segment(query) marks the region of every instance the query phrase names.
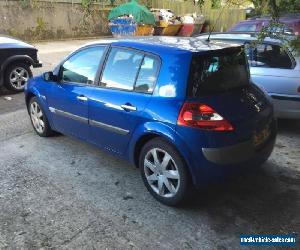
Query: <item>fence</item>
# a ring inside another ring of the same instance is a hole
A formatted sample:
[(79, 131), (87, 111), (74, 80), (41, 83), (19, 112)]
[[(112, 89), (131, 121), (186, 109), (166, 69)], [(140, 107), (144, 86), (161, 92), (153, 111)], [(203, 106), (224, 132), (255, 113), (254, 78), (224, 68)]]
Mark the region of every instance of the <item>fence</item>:
[(203, 13), (205, 17), (205, 19), (209, 21), (210, 29), (214, 28), (212, 29), (215, 31), (219, 31), (223, 32), (235, 24), (245, 19), (246, 16), (244, 11), (239, 9), (224, 9), (220, 10), (216, 9), (212, 9)]
[[(206, 0), (201, 10), (197, 3), (195, 6), (193, 0), (136, 0), (141, 4), (145, 5), (149, 8), (158, 8), (171, 9), (175, 14), (180, 15), (188, 13), (193, 13), (195, 12), (204, 14), (205, 18), (210, 24), (210, 28), (214, 27), (214, 31), (225, 31), (233, 25), (246, 18), (246, 14), (244, 10), (240, 9), (223, 8), (221, 9), (211, 9), (211, 0)], [(99, 5), (100, 8), (104, 10), (109, 10), (116, 6), (130, 0), (96, 0), (94, 5)], [(36, 1), (64, 3), (80, 4), (82, 0), (34, 0)]]
[(241, 9), (231, 9), (227, 8), (217, 9), (211, 9), (211, 1), (205, 1), (205, 3), (201, 10), (199, 6), (193, 4), (192, 0), (187, 1), (165, 0), (151, 0), (143, 2), (147, 5), (151, 4), (149, 5), (153, 8), (164, 8), (174, 10), (175, 14), (180, 15), (188, 13), (192, 13), (196, 12), (198, 13), (202, 13), (207, 21), (209, 22), (210, 28), (214, 27), (214, 31), (226, 31), (227, 29), (240, 21), (245, 19), (246, 15), (245, 11)]

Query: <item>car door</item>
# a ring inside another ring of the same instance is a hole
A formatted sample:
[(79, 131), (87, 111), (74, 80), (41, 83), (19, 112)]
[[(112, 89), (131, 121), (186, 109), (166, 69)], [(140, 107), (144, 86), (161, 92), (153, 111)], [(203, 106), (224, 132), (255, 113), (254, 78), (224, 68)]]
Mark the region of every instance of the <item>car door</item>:
[(92, 137), (95, 144), (117, 153), (123, 154), (134, 130), (143, 120), (142, 115), (145, 108), (150, 99), (156, 80), (160, 63), (159, 59), (154, 56), (145, 54), (135, 50), (117, 47), (112, 47), (107, 58), (100, 80), (99, 87), (90, 92), (89, 101), (89, 115)]
[(251, 78), (254, 83), (266, 91), (272, 96), (281, 95), (288, 95), (295, 94), (299, 85), (299, 71), (294, 69), (295, 63), (291, 55), (281, 49), (279, 45), (264, 44), (260, 44), (248, 55), (250, 60), (250, 68)]
[(79, 138), (89, 140), (90, 136), (88, 120), (88, 96), (94, 84), (96, 76), (99, 71), (99, 65), (105, 52), (106, 46), (95, 46), (93, 47), (88, 47), (80, 50), (71, 55), (60, 67), (59, 80), (58, 82), (51, 82), (51, 87), (47, 97), (49, 108), (52, 114), (52, 119), (56, 130)]

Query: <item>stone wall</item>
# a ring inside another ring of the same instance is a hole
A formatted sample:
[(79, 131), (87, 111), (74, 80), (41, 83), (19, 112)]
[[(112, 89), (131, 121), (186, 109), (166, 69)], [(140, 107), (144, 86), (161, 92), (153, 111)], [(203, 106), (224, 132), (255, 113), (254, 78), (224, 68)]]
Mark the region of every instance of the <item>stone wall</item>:
[[(109, 12), (113, 6), (109, 5), (111, 1), (99, 1), (99, 3), (93, 4), (88, 8), (81, 6), (81, 0), (22, 0), (17, 1), (13, 0), (0, 0), (0, 34), (6, 34), (26, 40), (31, 41), (49, 39), (72, 38), (110, 35), (107, 18)], [(209, 23), (214, 27), (214, 31), (225, 31), (234, 24), (245, 19), (245, 11), (240, 9), (210, 9), (211, 0), (206, 0), (202, 12)], [(177, 14), (200, 12), (199, 8), (194, 6), (193, 1), (156, 0), (140, 0), (139, 2), (149, 7), (160, 8), (170, 8)], [(113, 3), (115, 5), (125, 1), (118, 0)]]
[(98, 36), (109, 35), (110, 33), (108, 27), (107, 17), (110, 9), (103, 9), (103, 6), (99, 5), (92, 5), (89, 9), (85, 8), (79, 3), (30, 1), (0, 1), (0, 34), (6, 34), (26, 40), (33, 40), (54, 39), (78, 37)]

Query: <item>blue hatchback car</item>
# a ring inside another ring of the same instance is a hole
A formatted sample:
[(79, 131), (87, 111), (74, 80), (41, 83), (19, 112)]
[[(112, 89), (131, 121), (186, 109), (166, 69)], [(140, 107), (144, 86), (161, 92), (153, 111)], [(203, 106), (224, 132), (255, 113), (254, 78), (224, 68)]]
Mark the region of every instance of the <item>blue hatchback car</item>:
[(149, 192), (159, 201), (168, 205), (176, 205), (185, 200), (193, 187), (198, 187), (220, 180), (230, 172), (243, 170), (250, 166), (254, 167), (266, 161), (272, 152), (276, 135), (276, 122), (273, 116), (273, 108), (265, 94), (249, 81), (249, 70), (243, 47), (236, 45), (217, 41), (209, 42), (193, 38), (157, 37), (141, 37), (139, 38), (98, 41), (82, 47), (67, 57), (51, 72), (45, 73), (30, 80), (25, 89), (26, 102), (33, 127), (37, 134), (44, 137), (52, 135), (55, 131), (81, 139), (129, 160), (140, 168), (143, 181)]

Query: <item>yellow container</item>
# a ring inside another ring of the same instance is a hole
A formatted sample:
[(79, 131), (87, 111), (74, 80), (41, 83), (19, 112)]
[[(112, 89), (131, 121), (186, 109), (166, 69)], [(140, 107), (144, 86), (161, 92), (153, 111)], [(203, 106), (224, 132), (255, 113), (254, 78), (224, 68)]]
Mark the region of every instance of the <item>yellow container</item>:
[(169, 25), (168, 22), (164, 21), (158, 21), (157, 23), (156, 21), (156, 26), (160, 27), (164, 27), (164, 28), (168, 26)]
[(177, 35), (179, 31), (182, 26), (182, 24), (169, 24), (168, 26), (163, 28), (161, 34), (161, 35), (168, 36), (173, 36)]
[(139, 25), (138, 24), (137, 29), (135, 33), (136, 36), (149, 36), (153, 34), (154, 29), (152, 25)]

